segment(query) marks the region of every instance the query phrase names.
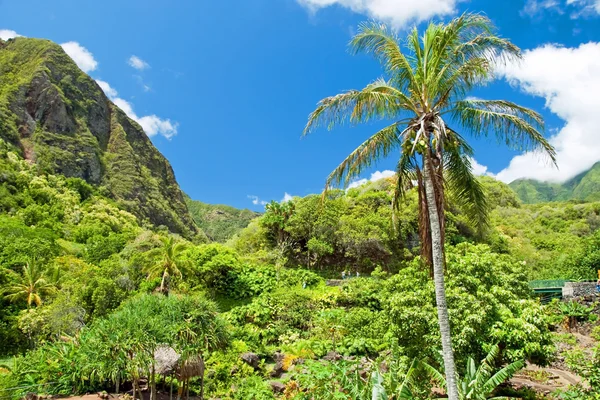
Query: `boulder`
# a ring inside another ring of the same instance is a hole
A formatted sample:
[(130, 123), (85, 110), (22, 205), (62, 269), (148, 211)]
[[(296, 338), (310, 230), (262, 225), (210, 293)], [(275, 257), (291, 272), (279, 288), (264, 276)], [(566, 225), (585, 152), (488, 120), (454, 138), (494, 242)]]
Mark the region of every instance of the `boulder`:
[(248, 352), (241, 354), (241, 359), (247, 364), (256, 370), (259, 369), (260, 358), (259, 358), (257, 354), (249, 352)]
[(282, 382), (276, 381), (270, 381), (269, 383), (273, 392), (275, 393), (279, 393), (280, 394), (284, 392), (286, 387)]

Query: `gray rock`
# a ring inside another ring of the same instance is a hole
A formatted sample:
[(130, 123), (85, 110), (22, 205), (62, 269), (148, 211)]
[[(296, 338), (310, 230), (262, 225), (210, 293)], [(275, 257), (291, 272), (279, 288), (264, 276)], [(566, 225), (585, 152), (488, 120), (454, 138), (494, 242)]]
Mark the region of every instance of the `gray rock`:
[(330, 361), (337, 361), (343, 358), (342, 357), (339, 353), (338, 353), (334, 351), (331, 351), (327, 353), (327, 355), (323, 357), (323, 360)]
[(282, 382), (276, 381), (270, 381), (269, 383), (273, 392), (281, 394), (282, 393), (285, 391), (285, 386)]
[(243, 361), (249, 365), (256, 370), (259, 368), (260, 359), (259, 358), (255, 353), (248, 352), (241, 355), (242, 362)]

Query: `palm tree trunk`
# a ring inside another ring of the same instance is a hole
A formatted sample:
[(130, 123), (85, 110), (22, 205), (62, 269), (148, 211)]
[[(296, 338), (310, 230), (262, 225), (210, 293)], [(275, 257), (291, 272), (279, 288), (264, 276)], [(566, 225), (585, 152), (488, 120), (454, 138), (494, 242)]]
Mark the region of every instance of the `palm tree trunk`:
[(165, 283), (167, 275), (167, 270), (165, 267), (165, 270), (164, 270), (161, 282), (160, 290), (161, 294), (165, 294), (164, 290), (165, 288)]
[(152, 365), (152, 369), (150, 374), (151, 384), (150, 382), (151, 392), (150, 399), (152, 400), (156, 400), (157, 395), (156, 380), (155, 369), (154, 362)]
[(452, 345), (449, 317), (446, 299), (444, 280), (444, 256), (442, 239), (441, 224), (434, 190), (433, 173), (431, 166), (431, 160), (427, 157), (424, 161), (424, 175), (423, 179), (425, 188), (425, 192), (431, 232), (431, 242), (434, 282), (439, 325), (442, 343), (442, 348), (448, 395), (448, 400), (458, 400), (458, 391), (456, 379), (456, 370)]

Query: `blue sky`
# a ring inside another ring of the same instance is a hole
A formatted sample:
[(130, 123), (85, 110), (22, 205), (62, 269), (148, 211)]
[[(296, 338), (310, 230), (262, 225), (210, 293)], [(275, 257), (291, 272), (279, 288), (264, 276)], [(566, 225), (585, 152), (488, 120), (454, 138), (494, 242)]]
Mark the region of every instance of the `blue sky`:
[[(323, 129), (301, 140), (301, 133), (308, 115), (321, 98), (354, 88), (360, 88), (382, 74), (377, 62), (365, 55), (351, 56), (347, 50), (348, 41), (360, 22), (373, 18), (384, 20), (402, 32), (416, 24), (423, 26), (430, 18), (446, 20), (464, 11), (484, 11), (496, 24), (502, 34), (526, 51), (523, 64), (508, 66), (499, 71), (500, 79), (472, 95), (479, 97), (509, 99), (543, 112), (547, 123), (547, 133), (559, 151), (559, 172), (541, 164), (539, 158), (531, 154), (522, 155), (498, 145), (494, 139), (473, 141), (479, 173), (500, 173), (499, 178), (508, 181), (523, 176), (560, 182), (600, 161), (600, 101), (596, 98), (600, 88), (600, 0), (349, 0), (306, 0), (132, 1), (0, 0), (0, 37), (17, 34), (50, 39), (58, 43), (70, 43), (70, 54), (92, 77), (100, 81), (107, 95), (143, 125), (160, 151), (170, 160), (182, 189), (194, 199), (261, 210), (261, 201), (281, 200), (285, 194), (304, 195), (320, 191), (329, 172), (369, 135), (384, 124), (379, 122), (357, 127), (345, 126), (329, 132)], [(394, 158), (383, 161), (363, 176), (368, 180), (373, 172), (394, 169)]]

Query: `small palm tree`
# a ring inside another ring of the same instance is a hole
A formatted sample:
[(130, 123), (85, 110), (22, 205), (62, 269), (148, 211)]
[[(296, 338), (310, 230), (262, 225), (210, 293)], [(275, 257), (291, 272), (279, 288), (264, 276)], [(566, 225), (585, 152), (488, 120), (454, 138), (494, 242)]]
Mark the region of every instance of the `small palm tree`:
[(176, 242), (172, 236), (161, 238), (162, 243), (162, 247), (152, 250), (150, 253), (158, 258), (158, 261), (145, 269), (149, 280), (162, 275), (160, 289), (160, 293), (168, 294), (169, 289), (168, 287), (170, 276), (176, 276), (182, 279), (183, 272), (187, 272), (191, 267), (191, 263), (187, 260), (181, 260), (181, 253), (188, 247), (187, 243), (182, 241)]
[[(495, 345), (478, 367), (472, 357), (467, 360), (465, 375), (459, 380), (458, 387), (459, 400), (493, 400), (510, 399), (509, 397), (501, 396), (491, 397), (500, 385), (511, 378), (514, 374), (523, 368), (524, 362), (520, 360), (507, 365), (494, 373), (494, 365), (500, 353), (499, 347)], [(420, 362), (421, 366), (432, 379), (446, 387), (446, 382), (444, 375), (428, 364)]]
[(488, 82), (493, 76), (495, 65), (501, 61), (521, 58), (520, 49), (509, 41), (497, 36), (489, 18), (475, 14), (465, 14), (445, 24), (430, 23), (421, 38), (416, 28), (403, 41), (384, 25), (376, 23), (363, 24), (351, 43), (353, 51), (371, 53), (381, 62), (387, 79), (380, 78), (361, 90), (353, 90), (323, 99), (310, 115), (304, 135), (323, 125), (331, 128), (348, 120), (352, 123), (361, 123), (377, 119), (393, 120), (392, 124), (371, 136), (346, 158), (327, 178), (326, 189), (335, 184), (347, 184), (364, 170), (378, 160), (392, 154), (399, 154), (395, 203), (396, 208), (406, 189), (416, 180), (419, 200), (419, 229), (422, 258), (433, 273), (445, 371), (447, 375), (449, 400), (457, 400), (456, 373), (444, 283), (445, 256), (444, 251), (446, 189), (480, 228), (486, 227), (487, 207), (482, 187), (472, 172), (471, 157), (474, 152), (457, 128), (477, 137), (493, 134), (502, 142), (519, 149), (541, 149), (554, 161), (555, 151), (542, 134), (543, 120), (538, 113), (505, 100), (483, 100), (466, 97), (471, 90)]
[(15, 278), (15, 282), (9, 286), (4, 290), (5, 298), (12, 302), (25, 300), (29, 309), (34, 304), (39, 307), (43, 302), (42, 297), (56, 292), (56, 286), (48, 280), (43, 271), (36, 260), (30, 259), (22, 268), (22, 274), (11, 273)]

